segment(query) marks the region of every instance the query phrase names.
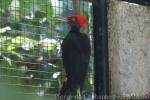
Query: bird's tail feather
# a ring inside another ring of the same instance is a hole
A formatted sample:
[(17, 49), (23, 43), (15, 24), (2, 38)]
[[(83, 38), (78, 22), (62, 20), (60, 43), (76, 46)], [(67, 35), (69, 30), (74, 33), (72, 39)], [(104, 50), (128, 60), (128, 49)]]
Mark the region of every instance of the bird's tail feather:
[(68, 80), (65, 82), (64, 83), (60, 91), (59, 98), (59, 100), (67, 100), (67, 98), (72, 97), (76, 95), (77, 95), (77, 86), (73, 81), (69, 80)]

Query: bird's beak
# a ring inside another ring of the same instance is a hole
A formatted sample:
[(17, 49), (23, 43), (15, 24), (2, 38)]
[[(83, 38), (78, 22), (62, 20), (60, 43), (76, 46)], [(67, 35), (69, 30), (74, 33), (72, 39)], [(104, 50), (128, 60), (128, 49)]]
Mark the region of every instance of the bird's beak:
[(66, 18), (62, 17), (58, 17), (54, 18), (55, 21), (66, 22), (67, 24), (68, 20)]

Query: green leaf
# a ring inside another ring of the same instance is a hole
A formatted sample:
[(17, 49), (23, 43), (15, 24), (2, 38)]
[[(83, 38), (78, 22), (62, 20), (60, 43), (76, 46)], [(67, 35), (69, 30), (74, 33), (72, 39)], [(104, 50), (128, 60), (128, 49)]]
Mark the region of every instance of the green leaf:
[(0, 33), (5, 33), (6, 31), (6, 29), (2, 28), (0, 28)]
[(2, 8), (0, 8), (0, 14), (6, 13), (4, 12), (6, 11)]
[(5, 10), (8, 10), (8, 8), (12, 0), (0, 0), (1, 8)]
[(14, 51), (10, 52), (15, 55), (22, 60), (23, 60), (24, 57), (19, 53), (18, 53)]
[(11, 44), (7, 46), (7, 52), (11, 52), (16, 48), (15, 44)]
[(12, 62), (10, 58), (3, 56), (3, 58), (7, 61), (10, 66), (12, 65)]

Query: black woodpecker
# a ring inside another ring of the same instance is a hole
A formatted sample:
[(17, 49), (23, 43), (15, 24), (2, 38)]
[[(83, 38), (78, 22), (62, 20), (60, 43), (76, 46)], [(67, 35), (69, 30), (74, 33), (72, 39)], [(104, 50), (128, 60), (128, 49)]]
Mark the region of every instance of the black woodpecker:
[(73, 15), (75, 16), (70, 16), (65, 19), (64, 21), (68, 23), (71, 27), (70, 31), (64, 39), (61, 46), (62, 53), (62, 57), (64, 69), (66, 74), (66, 80), (63, 85), (60, 91), (59, 97), (62, 98), (60, 97), (65, 98), (60, 100), (67, 100), (67, 96), (73, 96), (77, 95), (77, 90), (80, 89), (80, 93), (81, 93), (84, 85), (84, 82), (86, 78), (90, 56), (91, 52), (90, 41), (88, 37), (85, 33), (81, 33), (80, 30), (83, 26), (87, 24), (87, 21), (85, 17), (83, 16), (77, 15)]

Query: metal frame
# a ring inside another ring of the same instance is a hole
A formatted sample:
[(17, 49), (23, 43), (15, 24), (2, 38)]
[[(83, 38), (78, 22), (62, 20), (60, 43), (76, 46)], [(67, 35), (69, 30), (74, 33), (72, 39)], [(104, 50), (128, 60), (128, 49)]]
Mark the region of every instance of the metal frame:
[(101, 98), (96, 98), (98, 96), (108, 96), (109, 94), (109, 75), (108, 52), (108, 40), (107, 23), (107, 5), (106, 0), (93, 0), (93, 21), (94, 37), (94, 73), (95, 71), (94, 75), (95, 89), (94, 87), (95, 96), (95, 100), (99, 100)]
[(123, 0), (121, 1), (126, 1), (130, 3), (134, 3), (147, 6), (150, 6), (150, 0)]

